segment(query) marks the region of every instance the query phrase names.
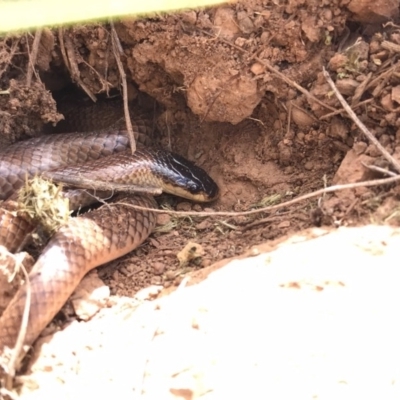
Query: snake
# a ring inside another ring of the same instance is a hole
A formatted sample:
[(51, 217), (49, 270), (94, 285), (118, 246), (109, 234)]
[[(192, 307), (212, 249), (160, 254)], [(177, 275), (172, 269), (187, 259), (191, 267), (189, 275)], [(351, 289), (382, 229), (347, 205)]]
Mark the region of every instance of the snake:
[[(204, 170), (185, 158), (165, 150), (141, 147), (132, 155), (129, 149), (129, 140), (126, 131), (112, 129), (80, 133), (50, 134), (15, 143), (0, 151), (0, 199), (6, 200), (0, 210), (0, 243), (13, 252), (20, 249), (27, 234), (34, 229), (34, 224), (15, 213), (6, 198), (12, 198), (28, 177), (39, 174), (74, 187), (84, 187), (85, 180), (90, 179), (91, 184), (102, 182), (106, 185), (140, 188), (144, 187), (152, 193), (163, 191), (193, 200), (203, 202), (215, 200), (219, 194), (218, 186)], [(69, 298), (85, 274), (94, 268), (128, 253), (144, 242), (151, 233), (156, 223), (155, 213), (150, 210), (134, 209), (130, 205), (137, 205), (151, 209), (157, 206), (152, 195), (140, 193), (127, 197), (115, 204), (106, 205), (70, 219), (50, 239), (29, 274), (31, 294), (28, 324), (23, 344), (30, 347)], [(27, 285), (25, 281), (0, 317), (0, 353), (6, 346), (11, 348), (15, 346), (27, 297)], [(141, 124), (137, 121), (134, 125), (135, 133), (141, 133)]]

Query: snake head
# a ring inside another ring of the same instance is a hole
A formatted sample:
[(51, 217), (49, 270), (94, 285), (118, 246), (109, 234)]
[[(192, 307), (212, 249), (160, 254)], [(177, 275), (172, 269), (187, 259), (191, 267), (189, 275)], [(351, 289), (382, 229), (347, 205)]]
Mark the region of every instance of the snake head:
[(218, 198), (219, 194), (219, 188), (213, 179), (201, 168), (190, 161), (177, 154), (158, 149), (156, 159), (160, 161), (157, 164), (157, 173), (162, 179), (164, 183), (163, 191), (191, 200), (201, 202), (209, 202)]

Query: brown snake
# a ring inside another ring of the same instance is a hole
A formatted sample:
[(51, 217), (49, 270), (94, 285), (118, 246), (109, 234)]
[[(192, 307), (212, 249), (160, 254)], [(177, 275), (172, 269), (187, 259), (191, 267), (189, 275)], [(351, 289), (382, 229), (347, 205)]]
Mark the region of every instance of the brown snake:
[[(210, 201), (218, 197), (218, 188), (214, 181), (200, 168), (179, 156), (164, 151), (139, 149), (133, 156), (126, 152), (129, 145), (126, 133), (119, 131), (102, 131), (80, 134), (48, 135), (15, 144), (0, 152), (0, 199), (6, 199), (23, 184), (26, 174), (30, 176), (49, 170), (48, 176), (79, 187), (83, 178), (91, 179), (92, 184), (104, 178), (105, 185), (113, 183), (138, 187), (145, 185), (156, 193), (159, 189), (199, 201)], [(82, 278), (89, 270), (130, 252), (146, 239), (155, 225), (155, 214), (150, 211), (135, 210), (127, 205), (112, 204), (70, 219), (67, 225), (62, 226), (48, 243), (29, 275), (32, 294), (28, 326), (24, 344), (31, 345), (68, 299)], [(0, 353), (6, 346), (14, 347), (19, 330), (26, 299), (26, 285), (23, 284), (0, 318)], [(22, 243), (22, 237), (33, 229), (29, 222), (7, 210), (0, 208), (0, 244), (7, 246), (12, 251), (16, 251)], [(156, 204), (152, 197), (143, 195), (125, 198), (123, 202), (154, 208)], [(73, 173), (79, 178), (70, 180)], [(123, 175), (118, 178), (115, 173)], [(138, 125), (135, 130), (141, 131)], [(58, 168), (67, 166), (64, 170)]]

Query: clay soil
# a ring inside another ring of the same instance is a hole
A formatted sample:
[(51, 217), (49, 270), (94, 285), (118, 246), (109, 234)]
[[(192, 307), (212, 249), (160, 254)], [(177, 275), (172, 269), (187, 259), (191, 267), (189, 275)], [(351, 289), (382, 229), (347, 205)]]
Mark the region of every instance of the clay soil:
[[(291, 0), (283, 2), (255, 0), (243, 0), (235, 4), (167, 15), (158, 14), (139, 19), (125, 18), (114, 25), (124, 50), (120, 57), (127, 75), (130, 106), (133, 115), (146, 113), (153, 121), (152, 141), (194, 161), (208, 172), (220, 186), (221, 197), (211, 204), (201, 205), (168, 196), (158, 198), (160, 206), (180, 211), (244, 211), (281, 203), (333, 184), (356, 182), (384, 176), (366, 169), (362, 163), (391, 169), (376, 147), (369, 142), (343, 110), (322, 74), (323, 66), (327, 69), (340, 91), (362, 121), (385, 148), (396, 156), (400, 151), (400, 81), (398, 56), (400, 47), (400, 30), (396, 23), (399, 2), (379, 2)], [(133, 297), (142, 288), (155, 284), (171, 292), (189, 273), (197, 281), (219, 266), (224, 259), (243, 255), (256, 245), (273, 240), (281, 240), (304, 229), (316, 226), (334, 229), (340, 226), (359, 226), (371, 222), (399, 225), (398, 188), (393, 185), (350, 190), (313, 198), (281, 209), (249, 216), (231, 216), (215, 218), (185, 217), (160, 214), (157, 230), (141, 247), (124, 257), (98, 269), (99, 277), (110, 287), (112, 295)], [(120, 77), (111, 44), (109, 25), (92, 24), (60, 29), (43, 29), (33, 72), (29, 67), (35, 33), (4, 37), (0, 43), (0, 129), (2, 145), (53, 131), (88, 130), (74, 125), (77, 114), (113, 108), (117, 120), (123, 115)], [(200, 253), (194, 260), (182, 263), (176, 256), (189, 242), (197, 243)], [(74, 316), (67, 307), (58, 317), (58, 325)], [(109, 123), (100, 118), (96, 129)], [(26, 81), (32, 71), (31, 84)], [(98, 100), (95, 105), (88, 95)]]

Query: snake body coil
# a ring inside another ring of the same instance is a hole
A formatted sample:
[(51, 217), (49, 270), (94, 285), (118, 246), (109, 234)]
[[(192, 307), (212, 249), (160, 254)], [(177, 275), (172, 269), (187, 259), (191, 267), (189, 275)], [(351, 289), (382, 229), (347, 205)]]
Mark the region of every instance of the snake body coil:
[[(130, 185), (152, 189), (155, 194), (161, 190), (199, 201), (210, 201), (218, 197), (218, 188), (214, 181), (199, 167), (179, 156), (160, 150), (138, 150), (133, 156), (127, 153), (129, 143), (126, 133), (122, 131), (103, 131), (80, 134), (49, 135), (15, 144), (0, 152), (0, 199), (5, 199), (14, 193), (23, 183), (26, 176), (44, 172), (55, 181), (62, 181), (72, 186), (85, 187), (82, 182), (90, 179), (91, 184), (98, 183), (118, 189), (119, 185), (126, 187)], [(125, 204), (111, 204), (72, 219), (53, 236), (34, 266), (30, 274), (30, 284), (32, 292), (28, 328), (24, 343), (30, 345), (60, 309), (85, 274), (93, 268), (130, 252), (146, 239), (156, 224), (154, 212), (132, 209), (127, 203), (135, 204), (152, 208), (156, 205), (152, 197), (137, 195), (123, 200)], [(5, 346), (14, 347), (19, 330), (27, 295), (25, 283), (20, 289), (0, 318), (0, 352)], [(0, 244), (7, 245), (15, 251), (17, 238), (31, 229), (23, 219), (11, 218), (12, 212), (0, 208)]]

